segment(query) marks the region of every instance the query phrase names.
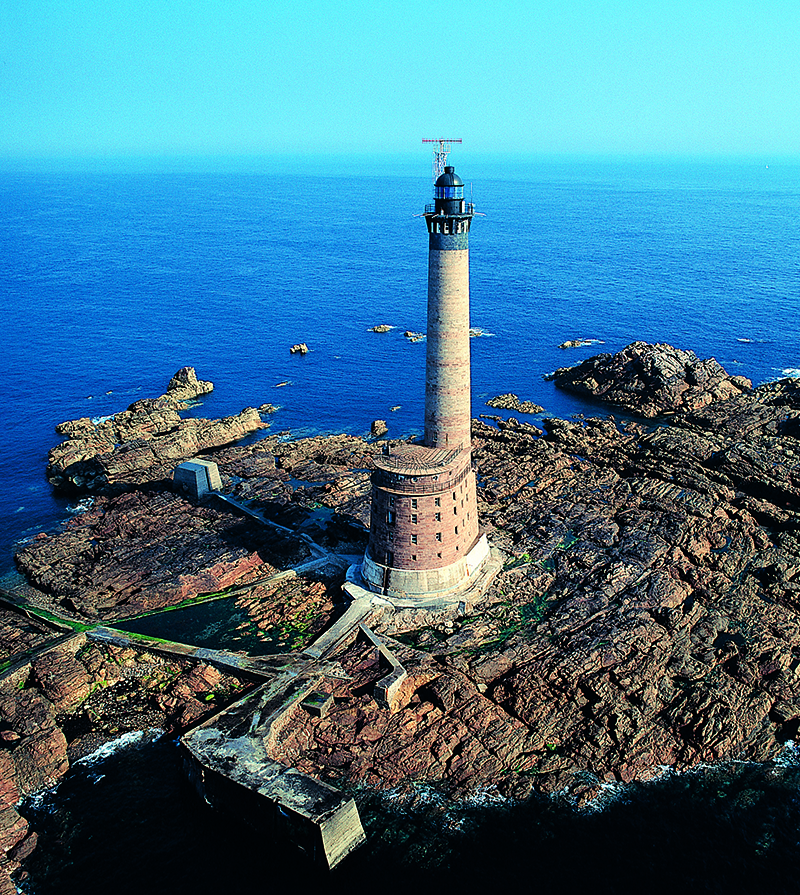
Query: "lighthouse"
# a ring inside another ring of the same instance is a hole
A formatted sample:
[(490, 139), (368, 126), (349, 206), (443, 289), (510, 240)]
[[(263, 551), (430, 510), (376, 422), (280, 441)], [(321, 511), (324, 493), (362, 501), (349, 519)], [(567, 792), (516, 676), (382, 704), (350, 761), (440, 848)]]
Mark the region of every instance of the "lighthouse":
[[(372, 478), (369, 543), (360, 570), (361, 580), (370, 590), (390, 598), (423, 602), (430, 597), (455, 597), (474, 585), (491, 552), (485, 535), (480, 532), (477, 509), (476, 482), (471, 459), (471, 421), (469, 307), (469, 232), (475, 209), (464, 198), (464, 184), (452, 166), (435, 163), (434, 201), (423, 211), (428, 233), (427, 345), (426, 364), (424, 437), (421, 443), (396, 446), (376, 458)], [(439, 152), (438, 161), (446, 161), (446, 152)]]

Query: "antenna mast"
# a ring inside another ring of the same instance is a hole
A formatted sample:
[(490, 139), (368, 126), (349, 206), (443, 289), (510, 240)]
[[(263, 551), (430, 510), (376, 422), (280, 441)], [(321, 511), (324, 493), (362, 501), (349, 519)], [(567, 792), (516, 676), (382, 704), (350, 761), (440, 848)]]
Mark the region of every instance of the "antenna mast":
[(435, 183), (439, 176), (444, 173), (448, 153), (450, 152), (454, 143), (461, 144), (462, 139), (422, 139), (423, 144), (438, 144), (438, 149), (434, 145), (433, 152), (433, 182)]

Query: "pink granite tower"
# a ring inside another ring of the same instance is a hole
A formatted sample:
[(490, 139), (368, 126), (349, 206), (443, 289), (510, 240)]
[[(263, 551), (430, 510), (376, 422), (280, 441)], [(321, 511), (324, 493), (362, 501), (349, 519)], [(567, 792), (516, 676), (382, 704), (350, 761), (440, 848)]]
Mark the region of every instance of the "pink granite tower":
[(474, 208), (464, 200), (464, 184), (452, 167), (447, 166), (434, 182), (434, 203), (427, 205), (424, 212), (429, 238), (427, 341), (424, 436), (422, 444), (397, 446), (377, 459), (373, 471), (370, 540), (361, 568), (361, 580), (373, 591), (393, 598), (420, 598), (456, 595), (472, 585), (489, 556), (489, 545), (478, 524), (475, 475), (471, 463), (471, 415), (469, 313), (469, 234)]

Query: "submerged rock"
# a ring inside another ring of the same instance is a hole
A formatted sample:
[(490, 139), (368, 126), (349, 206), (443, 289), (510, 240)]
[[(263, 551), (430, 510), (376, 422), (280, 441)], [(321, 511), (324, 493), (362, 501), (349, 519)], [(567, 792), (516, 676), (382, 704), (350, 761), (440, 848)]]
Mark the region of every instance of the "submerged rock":
[(575, 339), (571, 340), (568, 340), (562, 343), (558, 347), (561, 349), (568, 349), (587, 346), (596, 343), (596, 340), (584, 339)]

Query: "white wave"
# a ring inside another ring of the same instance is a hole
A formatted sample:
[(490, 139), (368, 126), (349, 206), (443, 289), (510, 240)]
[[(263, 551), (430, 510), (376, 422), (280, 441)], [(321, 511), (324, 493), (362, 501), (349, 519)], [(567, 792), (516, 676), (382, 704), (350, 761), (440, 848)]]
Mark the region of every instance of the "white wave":
[(98, 426), (107, 421), (113, 419), (114, 415), (113, 414), (109, 415), (101, 416), (91, 418), (92, 425)]
[(754, 342), (753, 341), (753, 340), (749, 338), (737, 338), (736, 341), (740, 343), (745, 343), (745, 344)]
[(53, 798), (58, 788), (59, 784), (57, 783), (52, 786), (35, 792), (25, 796), (16, 803), (17, 807), (24, 805), (26, 809), (29, 809), (38, 813), (49, 813), (54, 811)]
[(495, 785), (486, 785), (479, 788), (472, 794), (459, 801), (463, 804), (469, 806), (480, 807), (493, 806), (503, 804), (510, 804), (514, 801), (500, 794)]
[(73, 515), (75, 515), (86, 512), (91, 509), (94, 503), (94, 498), (90, 497), (85, 497), (75, 504), (66, 506), (67, 512)]
[(794, 740), (790, 740), (785, 743), (782, 752), (772, 761), (777, 767), (786, 768), (793, 768), (800, 765), (800, 746)]
[(800, 368), (786, 368), (781, 370), (781, 374), (786, 377), (795, 378), (800, 378)]
[(95, 751), (75, 761), (73, 766), (91, 767), (116, 753), (141, 744), (153, 742), (162, 735), (163, 731), (157, 728), (150, 728), (143, 731), (132, 731), (102, 745)]

